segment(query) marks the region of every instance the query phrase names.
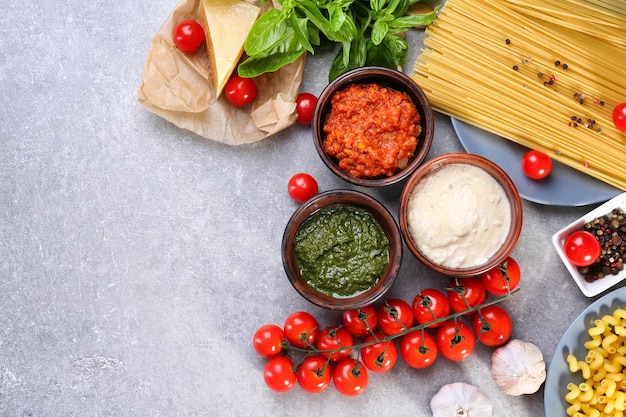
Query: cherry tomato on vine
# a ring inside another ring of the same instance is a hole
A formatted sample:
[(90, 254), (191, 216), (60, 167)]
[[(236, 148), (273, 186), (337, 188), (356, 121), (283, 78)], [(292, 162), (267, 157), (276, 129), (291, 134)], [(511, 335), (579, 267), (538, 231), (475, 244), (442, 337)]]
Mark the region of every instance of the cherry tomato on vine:
[(306, 356), (296, 370), (296, 378), (298, 383), (304, 391), (311, 393), (317, 393), (322, 391), (328, 387), (331, 381), (332, 375), (332, 371), (330, 365), (324, 357), (318, 355)]
[(235, 106), (240, 107), (246, 106), (256, 98), (257, 92), (257, 86), (251, 78), (245, 78), (238, 75), (233, 75), (226, 83), (224, 89), (224, 93), (228, 101)]
[(480, 275), (480, 278), (486, 289), (489, 293), (496, 295), (504, 295), (513, 290), (518, 286), (521, 273), (519, 265), (515, 259), (509, 256), (504, 262), (503, 264), (488, 271)]
[(264, 368), (264, 379), (267, 386), (271, 389), (278, 392), (285, 392), (290, 390), (296, 384), (296, 375), (293, 369), (294, 366), (292, 360), (285, 356), (278, 356), (270, 359), (266, 364)]
[(521, 163), (523, 173), (530, 178), (535, 179), (542, 179), (549, 175), (552, 169), (552, 159), (545, 153), (535, 150), (530, 150), (523, 155)]
[(437, 344), (432, 336), (424, 330), (415, 330), (403, 336), (399, 345), (400, 355), (409, 367), (420, 369), (426, 368), (433, 364), (437, 358), (438, 352)]
[[(440, 290), (432, 288), (428, 288), (419, 292), (414, 298), (412, 304), (412, 310), (416, 321), (420, 324), (426, 324), (436, 319), (445, 317), (450, 314), (450, 304), (445, 294)], [(430, 328), (438, 327), (442, 323), (435, 323), (428, 326)]]
[(583, 267), (593, 264), (598, 258), (601, 252), (601, 246), (597, 238), (591, 232), (579, 230), (574, 232), (568, 236), (564, 244), (564, 252), (572, 264)]
[(471, 307), (476, 307), (483, 303), (486, 297), (486, 291), (484, 285), (478, 278), (472, 277), (460, 277), (452, 280), (450, 287), (448, 290), (448, 299), (451, 309), (455, 312), (459, 312), (464, 311)]
[(623, 132), (626, 132), (626, 103), (621, 103), (616, 105), (612, 113), (612, 118), (613, 122), (617, 129)]
[[(382, 340), (379, 342), (366, 345), (361, 348), (361, 358), (365, 366), (370, 370), (374, 372), (381, 373), (386, 372), (393, 368), (393, 367), (397, 361), (397, 348), (392, 340)], [(363, 341), (363, 343), (369, 343), (386, 336), (382, 334), (378, 333), (367, 336)]]
[(351, 353), (354, 342), (351, 333), (343, 327), (335, 326), (328, 327), (319, 332), (316, 341), (316, 346), (318, 350), (327, 350), (342, 349), (332, 353), (326, 352), (320, 352), (320, 355), (333, 361), (338, 361), (347, 357)]
[(309, 313), (302, 311), (301, 311), (290, 314), (285, 321), (283, 329), (286, 339), (294, 346), (302, 348), (313, 346), (319, 332), (319, 328), (317, 320)]
[(475, 335), (478, 341), (488, 346), (494, 347), (502, 345), (510, 339), (512, 332), (512, 321), (509, 314), (501, 307), (497, 305), (492, 305), (481, 308), (480, 312), (475, 315), (472, 322)]
[(387, 335), (393, 335), (412, 326), (414, 322), (414, 316), (410, 305), (405, 301), (401, 299), (388, 299), (378, 308), (378, 323), (381, 330)]
[(368, 384), (368, 374), (366, 369), (362, 362), (352, 358), (346, 358), (339, 362), (335, 367), (333, 371), (333, 379), (334, 385), (338, 392), (347, 396), (357, 396), (364, 392)]
[(205, 34), (203, 28), (198, 22), (191, 20), (185, 20), (177, 24), (174, 29), (172, 35), (175, 46), (182, 51), (187, 53), (196, 51), (205, 40)]
[(344, 326), (353, 336), (360, 337), (364, 337), (374, 331), (378, 323), (376, 308), (372, 305), (368, 305), (355, 310), (347, 310), (342, 313), (342, 322)]
[(288, 192), (291, 198), (297, 202), (301, 203), (306, 201), (314, 196), (318, 193), (318, 184), (314, 177), (306, 173), (297, 173), (291, 177), (288, 183)]
[(438, 349), (445, 358), (455, 361), (459, 361), (464, 359), (471, 355), (475, 347), (475, 337), (468, 325), (460, 321), (449, 320), (445, 322), (437, 328), (436, 339)]
[(296, 121), (301, 124), (310, 124), (313, 118), (314, 113), (316, 105), (318, 100), (316, 96), (310, 93), (301, 93), (297, 96), (296, 103), (296, 109), (298, 117), (297, 117)]
[(253, 347), (258, 354), (264, 357), (269, 358), (278, 355), (282, 350), (282, 342), (285, 337), (283, 331), (279, 326), (272, 324), (266, 324), (257, 329), (253, 337)]

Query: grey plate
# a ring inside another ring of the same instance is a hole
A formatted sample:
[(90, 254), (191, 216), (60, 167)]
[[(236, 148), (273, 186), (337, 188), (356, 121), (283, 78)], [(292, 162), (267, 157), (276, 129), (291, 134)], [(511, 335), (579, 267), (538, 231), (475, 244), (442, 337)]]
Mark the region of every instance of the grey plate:
[(584, 381), (579, 372), (575, 374), (570, 373), (566, 360), (567, 356), (572, 353), (580, 360), (584, 360), (586, 353), (584, 342), (590, 339), (586, 330), (593, 325), (593, 321), (606, 314), (611, 314), (615, 309), (626, 306), (626, 287), (622, 287), (600, 298), (589, 306), (576, 318), (563, 335), (555, 350), (547, 372), (547, 378), (545, 383), (544, 398), (545, 413), (546, 417), (561, 417), (566, 415), (565, 410), (569, 405), (564, 398), (567, 392), (566, 386), (570, 381), (579, 384)]
[(521, 158), (528, 149), (522, 146), (476, 127), (452, 118), (452, 124), (461, 143), (466, 151), (488, 158), (504, 169), (515, 184), (521, 197), (529, 201), (546, 205), (561, 206), (581, 206), (604, 202), (614, 197), (623, 191), (554, 160), (552, 173), (543, 180), (534, 180), (527, 177), (521, 170)]

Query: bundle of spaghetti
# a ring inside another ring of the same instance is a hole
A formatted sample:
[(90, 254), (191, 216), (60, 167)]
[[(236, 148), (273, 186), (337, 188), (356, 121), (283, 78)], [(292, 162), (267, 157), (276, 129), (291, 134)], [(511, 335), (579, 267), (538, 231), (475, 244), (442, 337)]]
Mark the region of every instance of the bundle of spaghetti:
[(586, 2), (594, 5), (601, 8), (616, 12), (622, 15), (626, 15), (626, 3), (622, 0), (586, 0)]
[[(530, 148), (543, 151), (559, 161), (626, 191), (626, 135), (614, 127), (611, 114), (616, 104), (626, 101), (626, 36), (615, 36), (616, 33), (626, 35), (626, 17), (582, 0), (447, 0), (437, 20), (426, 29), (425, 46), (418, 58), (412, 76), (425, 92), (434, 109)], [(602, 20), (592, 31), (588, 30), (590, 22)], [(578, 14), (590, 9), (595, 11), (578, 18)]]
[(599, 37), (605, 41), (624, 46), (626, 42), (626, 3), (622, 0), (606, 0), (601, 2), (604, 7), (586, 1), (568, 0), (506, 0), (507, 7), (520, 12), (535, 19), (574, 29), (584, 29), (586, 34)]

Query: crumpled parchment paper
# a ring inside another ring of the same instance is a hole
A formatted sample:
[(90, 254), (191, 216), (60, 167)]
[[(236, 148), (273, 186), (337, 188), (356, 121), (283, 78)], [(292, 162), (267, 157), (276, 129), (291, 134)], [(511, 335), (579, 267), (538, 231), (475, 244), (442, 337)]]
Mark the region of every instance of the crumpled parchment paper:
[[(231, 145), (237, 145), (255, 142), (274, 134), (294, 124), (297, 117), (296, 110), (296, 99), (300, 89), (306, 56), (305, 54), (294, 62), (272, 73), (267, 73), (255, 78), (258, 92), (253, 104), (240, 108), (236, 107), (229, 103), (223, 94), (217, 99), (211, 83), (206, 45), (201, 46), (195, 53), (187, 54), (177, 49), (172, 40), (172, 32), (177, 23), (183, 20), (197, 20), (199, 0), (181, 0), (152, 39), (142, 74), (142, 80), (138, 95), (138, 101), (147, 109), (181, 128), (189, 130), (206, 138)], [(255, 3), (265, 11), (273, 7), (270, 2), (262, 5)]]

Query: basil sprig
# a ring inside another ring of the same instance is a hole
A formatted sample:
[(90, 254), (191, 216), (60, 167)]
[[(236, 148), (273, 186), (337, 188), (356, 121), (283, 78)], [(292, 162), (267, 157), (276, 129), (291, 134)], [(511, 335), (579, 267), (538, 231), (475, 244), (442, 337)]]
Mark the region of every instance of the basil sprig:
[(427, 25), (434, 20), (437, 10), (426, 14), (406, 15), (408, 8), (419, 0), (279, 0), (283, 9), (272, 9), (260, 16), (248, 34), (245, 44), (245, 52), (248, 57), (238, 67), (239, 76), (251, 78), (267, 72), (272, 72), (294, 61), (303, 54), (307, 52), (314, 54), (314, 48), (329, 43), (339, 44), (340, 48), (330, 68), (329, 81), (347, 71), (358, 67), (373, 65), (396, 68), (405, 64), (408, 44), (402, 35), (408, 28)]

